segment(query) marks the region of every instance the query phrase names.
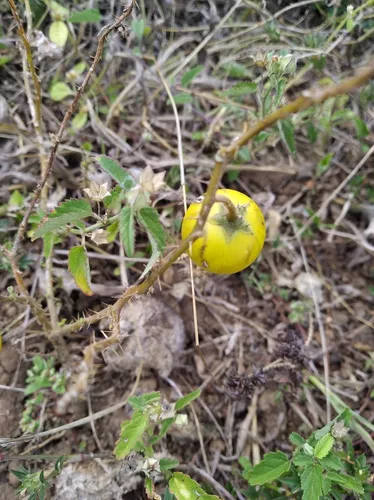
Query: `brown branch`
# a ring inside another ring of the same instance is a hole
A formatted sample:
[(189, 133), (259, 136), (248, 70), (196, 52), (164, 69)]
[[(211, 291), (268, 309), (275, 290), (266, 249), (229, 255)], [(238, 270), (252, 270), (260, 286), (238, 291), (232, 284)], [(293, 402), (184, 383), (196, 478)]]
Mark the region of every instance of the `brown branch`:
[[(278, 121), (298, 112), (306, 109), (317, 103), (321, 103), (331, 97), (352, 91), (366, 83), (374, 76), (374, 62), (367, 67), (360, 69), (356, 74), (339, 84), (326, 88), (307, 91), (302, 96), (278, 109), (251, 127), (228, 147), (222, 147), (216, 155), (216, 161), (207, 190), (204, 197), (201, 211), (194, 230), (188, 239), (182, 242), (179, 247), (171, 252), (153, 269), (148, 277), (143, 283), (133, 285), (126, 290), (121, 298), (113, 305), (106, 308), (99, 312), (63, 327), (56, 333), (62, 335), (80, 330), (84, 326), (93, 324), (106, 317), (114, 310), (119, 311), (133, 296), (142, 294), (148, 291), (162, 274), (186, 251), (190, 243), (201, 236), (203, 228), (215, 199), (215, 195), (226, 164), (232, 159), (239, 148), (246, 144), (261, 131), (273, 125)], [(95, 349), (96, 353), (98, 349), (97, 343)]]
[[(52, 171), (53, 164), (58, 148), (63, 136), (66, 127), (70, 120), (72, 115), (76, 109), (79, 102), (86, 89), (89, 82), (101, 58), (106, 39), (111, 32), (118, 29), (131, 13), (136, 0), (131, 0), (131, 4), (125, 7), (122, 13), (115, 22), (103, 28), (99, 35), (99, 39), (97, 49), (92, 63), (80, 87), (78, 87), (77, 92), (62, 121), (58, 132), (54, 139), (51, 150), (49, 155), (46, 169), (39, 184), (37, 185), (34, 196), (27, 209), (18, 230), (13, 247), (12, 253), (15, 255), (17, 253), (20, 243), (24, 236), (29, 218)], [(13, 3), (15, 11), (18, 17), (19, 24), (22, 28), (18, 13), (15, 8), (14, 0), (8, 0), (11, 4)]]

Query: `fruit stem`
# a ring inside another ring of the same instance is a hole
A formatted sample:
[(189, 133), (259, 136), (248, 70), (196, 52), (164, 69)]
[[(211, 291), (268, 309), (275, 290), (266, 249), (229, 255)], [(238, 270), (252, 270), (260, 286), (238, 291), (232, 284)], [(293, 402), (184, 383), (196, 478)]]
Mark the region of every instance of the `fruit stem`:
[(214, 200), (216, 202), (223, 203), (226, 207), (228, 212), (227, 215), (227, 220), (230, 222), (234, 222), (237, 220), (238, 216), (236, 208), (234, 204), (230, 199), (225, 196), (216, 194)]

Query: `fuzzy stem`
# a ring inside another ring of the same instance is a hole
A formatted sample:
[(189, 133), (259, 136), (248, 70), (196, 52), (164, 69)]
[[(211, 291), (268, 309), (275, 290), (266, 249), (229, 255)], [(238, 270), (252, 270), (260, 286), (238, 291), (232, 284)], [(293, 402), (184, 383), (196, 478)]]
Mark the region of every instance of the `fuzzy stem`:
[(218, 195), (216, 194), (213, 201), (224, 204), (228, 212), (227, 215), (227, 220), (230, 222), (235, 222), (238, 218), (238, 216), (236, 208), (233, 202), (227, 197), (222, 195)]

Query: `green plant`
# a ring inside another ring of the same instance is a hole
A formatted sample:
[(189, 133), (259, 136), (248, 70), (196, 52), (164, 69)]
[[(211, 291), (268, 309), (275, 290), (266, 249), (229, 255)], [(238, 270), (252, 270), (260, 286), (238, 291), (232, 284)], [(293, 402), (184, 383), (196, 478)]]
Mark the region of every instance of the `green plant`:
[(51, 484), (48, 480), (50, 480), (58, 476), (62, 469), (65, 460), (63, 456), (57, 460), (53, 469), (43, 470), (35, 472), (31, 472), (22, 466), (17, 470), (10, 470), (20, 481), (20, 485), (17, 489), (17, 493), (22, 496), (28, 495), (28, 500), (44, 500), (47, 491)]
[(25, 396), (31, 396), (26, 398), (25, 406), (20, 423), (21, 429), (25, 432), (34, 432), (38, 430), (40, 424), (39, 420), (36, 416), (36, 413), (46, 400), (51, 392), (60, 395), (64, 393), (66, 389), (65, 384), (65, 374), (61, 371), (56, 371), (54, 366), (55, 362), (53, 356), (45, 359), (38, 355), (32, 359), (33, 365), (27, 372)]
[(173, 458), (157, 458), (154, 448), (165, 435), (172, 425), (187, 425), (187, 415), (178, 413), (200, 396), (200, 390), (196, 390), (171, 404), (162, 404), (160, 392), (156, 392), (130, 397), (128, 401), (134, 410), (131, 419), (124, 421), (121, 426), (120, 436), (115, 446), (114, 453), (117, 459), (122, 460), (135, 452), (139, 458), (137, 467), (145, 474), (145, 486), (148, 498), (158, 498), (156, 493), (154, 480), (159, 474), (163, 474), (167, 482), (170, 492), (179, 500), (194, 500), (199, 498), (203, 500), (218, 500), (217, 496), (207, 494), (199, 484), (187, 475), (180, 472), (170, 472), (179, 465), (179, 461)]
[(244, 492), (247, 498), (254, 499), (285, 499), (290, 497), (305, 500), (313, 500), (342, 499), (346, 495), (350, 493), (363, 500), (370, 500), (374, 488), (370, 481), (370, 467), (366, 462), (366, 458), (364, 454), (356, 456), (348, 433), (352, 415), (351, 410), (346, 408), (343, 412), (321, 429), (314, 431), (306, 440), (294, 431), (289, 438), (294, 448), (292, 456), (288, 457), (285, 453), (278, 451), (265, 454), (261, 462), (253, 466), (244, 456), (239, 460), (243, 469), (242, 476), (249, 483), (249, 488)]

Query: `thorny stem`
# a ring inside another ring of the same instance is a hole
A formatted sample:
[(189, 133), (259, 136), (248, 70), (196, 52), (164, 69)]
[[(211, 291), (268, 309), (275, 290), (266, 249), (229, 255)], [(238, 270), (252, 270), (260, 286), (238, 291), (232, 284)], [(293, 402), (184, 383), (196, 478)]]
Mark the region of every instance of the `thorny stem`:
[(251, 127), (228, 147), (221, 148), (217, 155), (215, 164), (203, 202), (199, 217), (194, 230), (190, 237), (181, 243), (179, 247), (168, 254), (151, 272), (149, 276), (143, 283), (133, 285), (126, 290), (123, 295), (114, 305), (106, 307), (101, 311), (85, 318), (80, 319), (55, 331), (56, 335), (62, 335), (78, 331), (85, 326), (93, 324), (110, 315), (111, 311), (121, 309), (133, 296), (142, 294), (148, 291), (162, 274), (186, 251), (190, 243), (199, 237), (206, 221), (211, 208), (214, 202), (215, 194), (226, 164), (232, 159), (238, 149), (247, 143), (261, 131), (275, 124), (278, 120), (283, 119), (292, 114), (308, 108), (316, 103), (320, 103), (336, 95), (349, 92), (366, 83), (374, 74), (374, 62), (367, 67), (360, 69), (356, 74), (339, 84), (323, 89), (317, 89), (305, 92), (302, 96), (278, 109)]
[(237, 220), (238, 216), (236, 208), (233, 202), (227, 197), (222, 195), (217, 195), (217, 193), (214, 197), (214, 201), (220, 203), (224, 204), (227, 209), (228, 213), (227, 214), (227, 220), (230, 222), (234, 222)]
[[(80, 99), (85, 91), (101, 57), (106, 39), (111, 32), (119, 28), (127, 17), (131, 14), (135, 0), (131, 0), (130, 5), (124, 7), (123, 13), (119, 16), (115, 22), (103, 28), (99, 35), (98, 46), (92, 63), (80, 87), (78, 87), (77, 92), (62, 121), (58, 132), (54, 139), (49, 155), (46, 169), (39, 184), (37, 186), (34, 196), (27, 209), (18, 230), (13, 247), (12, 253), (15, 255), (17, 253), (20, 243), (24, 236), (29, 218), (52, 171), (53, 164), (58, 147), (61, 141), (66, 127), (69, 122), (72, 115), (76, 109)], [(24, 32), (20, 19), (13, 0), (9, 0), (12, 10), (18, 26), (21, 37), (23, 36)], [(34, 75), (36, 79), (39, 91), (38, 98), (40, 101), (40, 83), (33, 67), (33, 80), (35, 86)]]

